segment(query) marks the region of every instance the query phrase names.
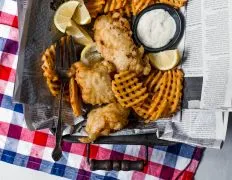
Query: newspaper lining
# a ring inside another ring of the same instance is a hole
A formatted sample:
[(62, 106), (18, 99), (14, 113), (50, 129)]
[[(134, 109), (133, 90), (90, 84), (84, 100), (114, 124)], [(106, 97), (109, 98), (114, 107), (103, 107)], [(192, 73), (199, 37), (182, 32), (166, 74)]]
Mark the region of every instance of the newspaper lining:
[[(229, 18), (229, 8), (232, 7), (230, 1), (223, 1), (219, 9), (211, 0), (189, 0), (186, 12), (186, 31), (179, 48), (185, 52), (183, 59), (182, 67), (185, 73), (184, 98), (182, 106), (183, 110), (171, 119), (163, 120), (147, 125), (140, 121), (133, 123), (128, 128), (110, 135), (128, 135), (150, 133), (157, 133), (160, 139), (180, 142), (214, 148), (220, 148), (221, 144), (225, 139), (229, 115), (229, 111), (232, 107), (232, 60), (230, 52), (231, 47), (230, 42), (232, 36), (229, 33), (232, 26), (232, 22)], [(57, 101), (50, 94), (43, 79), (39, 64), (40, 53), (60, 35), (51, 24), (54, 12), (50, 10), (48, 0), (34, 1), (18, 0), (19, 12), (20, 27), (23, 27), (23, 32), (20, 28), (20, 42), (19, 60), (14, 95), (14, 99), (19, 102), (24, 103), (25, 111), (25, 119), (29, 128), (33, 130), (37, 129), (54, 127), (57, 119)], [(67, 105), (64, 116), (66, 121), (67, 127), (74, 125), (84, 120), (84, 118), (73, 118), (71, 110)], [(225, 28), (227, 28), (226, 32), (217, 31), (217, 27), (222, 25), (218, 21), (223, 18)], [(74, 135), (86, 135), (83, 129), (79, 132), (74, 133)], [(66, 128), (64, 134), (70, 134), (70, 128)], [(28, 7), (26, 13), (25, 20), (22, 12)], [(211, 38), (210, 33), (214, 33), (217, 38)], [(223, 38), (223, 49), (219, 46)], [(216, 20), (214, 13), (219, 13)], [(210, 44), (214, 44), (213, 48)]]
[(194, 0), (189, 0), (187, 8), (186, 26), (185, 57), (182, 67), (185, 73), (186, 82), (190, 81), (194, 81), (194, 87), (185, 88), (184, 93), (188, 100), (184, 102), (184, 106), (189, 109), (182, 110), (182, 115), (181, 122), (172, 121), (167, 124), (164, 134), (160, 137), (161, 139), (178, 141), (190, 144), (199, 145), (207, 147), (220, 148), (223, 141), (225, 140), (227, 127), (229, 116), (229, 111), (231, 111), (232, 89), (232, 64), (231, 49), (232, 25), (231, 14), (232, 2), (228, 1)]

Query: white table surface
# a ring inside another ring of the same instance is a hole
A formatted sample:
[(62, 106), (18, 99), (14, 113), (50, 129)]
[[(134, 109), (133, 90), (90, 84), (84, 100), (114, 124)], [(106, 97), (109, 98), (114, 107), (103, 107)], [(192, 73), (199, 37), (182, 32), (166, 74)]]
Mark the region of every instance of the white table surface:
[[(228, 180), (232, 179), (231, 175), (232, 161), (232, 140), (231, 142), (232, 136), (232, 116), (230, 116), (230, 120), (229, 120), (227, 136), (225, 143), (222, 149), (220, 150), (211, 149), (207, 149), (204, 154), (204, 156), (201, 162), (195, 177), (195, 180)], [(0, 180), (15, 180), (15, 178), (19, 179), (19, 180), (23, 179), (24, 180), (32, 180), (30, 179), (37, 180), (65, 180), (65, 178), (61, 178), (56, 176), (33, 170), (25, 168), (20, 167), (2, 162), (0, 160)]]
[(224, 145), (221, 150), (209, 149), (206, 150), (195, 177), (196, 180), (231, 180), (232, 178), (231, 174), (232, 166), (232, 154), (231, 156), (232, 150), (232, 113), (230, 113), (230, 117), (228, 123), (228, 127), (226, 139)]
[(0, 161), (0, 180), (16, 180), (14, 179), (23, 180), (66, 180), (66, 178), (63, 178), (45, 173), (39, 171), (31, 170), (33, 169), (24, 168), (14, 165), (13, 165)]

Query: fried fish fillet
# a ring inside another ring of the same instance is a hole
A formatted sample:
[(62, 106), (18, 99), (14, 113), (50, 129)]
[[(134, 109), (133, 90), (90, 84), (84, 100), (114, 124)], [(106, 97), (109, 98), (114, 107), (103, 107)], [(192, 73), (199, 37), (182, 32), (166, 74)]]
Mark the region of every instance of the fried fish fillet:
[(118, 103), (112, 103), (103, 107), (97, 108), (92, 110), (88, 115), (87, 124), (85, 129), (88, 134), (88, 137), (78, 139), (84, 143), (88, 143), (92, 142), (98, 138), (100, 136), (107, 136), (112, 132), (119, 130), (125, 127), (128, 123), (129, 109), (125, 108), (124, 108)]
[(94, 27), (94, 36), (97, 46), (98, 51), (101, 53), (105, 60), (112, 62), (115, 65), (118, 72), (126, 70), (133, 71), (138, 74), (148, 75), (151, 69), (149, 62), (143, 60), (143, 48), (138, 48), (134, 43), (132, 38), (132, 34), (128, 20), (122, 17), (121, 17), (119, 13), (114, 13), (113, 15), (107, 14), (109, 15), (103, 15), (98, 17), (95, 22)]
[(108, 103), (115, 102), (115, 99), (114, 94), (111, 88), (111, 78), (109, 74), (112, 70), (113, 65), (108, 63), (107, 65), (101, 62), (98, 62), (93, 65), (94, 66), (88, 67), (81, 62), (77, 62), (75, 65), (76, 69), (76, 80), (81, 90), (82, 98), (85, 103), (95, 105), (99, 105)]

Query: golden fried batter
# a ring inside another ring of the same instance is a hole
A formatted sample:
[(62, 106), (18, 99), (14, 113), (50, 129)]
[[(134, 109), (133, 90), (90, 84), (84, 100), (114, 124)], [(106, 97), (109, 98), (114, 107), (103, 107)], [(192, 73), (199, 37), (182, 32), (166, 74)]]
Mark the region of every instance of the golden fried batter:
[(144, 85), (147, 87), (149, 94), (147, 99), (141, 104), (133, 107), (134, 111), (140, 116), (144, 118), (146, 122), (154, 121), (160, 118), (169, 117), (176, 113), (178, 110), (179, 112), (181, 102), (183, 85), (183, 77), (184, 75), (181, 69), (173, 69), (172, 70), (164, 71), (157, 71), (159, 70), (154, 71), (149, 75), (145, 81)]
[(135, 73), (127, 71), (121, 71), (120, 73), (115, 75), (114, 78), (114, 80), (112, 82), (112, 89), (118, 101), (123, 107), (127, 107), (127, 108), (135, 106), (144, 102), (144, 100), (148, 97), (147, 88), (143, 86), (143, 83), (138, 81), (140, 80), (137, 78)]
[(143, 48), (138, 48), (134, 43), (132, 37), (132, 33), (130, 29), (130, 25), (127, 19), (121, 17), (119, 13), (115, 13), (112, 15), (107, 15), (99, 16), (96, 20), (94, 26), (94, 36), (97, 46), (98, 51), (101, 53), (105, 60), (112, 62), (115, 65), (118, 72), (120, 71), (127, 70), (136, 72), (138, 74), (142, 74), (146, 75), (149, 74), (151, 68), (149, 63), (143, 60)]
[(75, 64), (76, 68), (76, 80), (81, 89), (82, 98), (84, 102), (90, 104), (95, 105), (99, 105), (107, 103), (110, 103), (115, 101), (114, 93), (112, 92), (111, 85), (111, 78), (109, 74), (112, 70), (113, 68), (111, 63), (106, 65), (101, 62), (97, 62), (97, 63), (90, 67), (88, 67), (81, 62), (79, 62)]
[(84, 138), (80, 138), (79, 140), (84, 143), (88, 143), (92, 142), (98, 138), (100, 136), (107, 136), (112, 132), (119, 130), (120, 130), (125, 127), (128, 123), (129, 109), (124, 108), (118, 103), (112, 103), (103, 107), (97, 108), (91, 111), (88, 115), (87, 124), (85, 129), (88, 134), (88, 137)]

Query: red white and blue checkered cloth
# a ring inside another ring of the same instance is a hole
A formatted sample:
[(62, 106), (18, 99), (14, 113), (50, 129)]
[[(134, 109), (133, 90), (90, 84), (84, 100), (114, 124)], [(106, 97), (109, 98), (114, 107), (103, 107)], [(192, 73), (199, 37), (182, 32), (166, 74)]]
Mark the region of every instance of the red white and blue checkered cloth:
[[(85, 155), (86, 145), (80, 144), (73, 144), (65, 142), (62, 144), (64, 152), (63, 157), (60, 161), (54, 162), (51, 157), (51, 153), (53, 149), (55, 140), (53, 136), (47, 130), (31, 132), (26, 127), (24, 120), (23, 109), (22, 105), (13, 103), (12, 98), (15, 76), (17, 60), (18, 38), (18, 30), (17, 5), (16, 1), (10, 0), (0, 0), (0, 160), (17, 165), (72, 179), (134, 179), (138, 180), (159, 179), (192, 179), (198, 166), (200, 160), (202, 156), (203, 149), (183, 144), (179, 144), (167, 147), (154, 146), (153, 148), (149, 148), (149, 162), (143, 172), (131, 171), (127, 172), (123, 171), (118, 172), (114, 171), (97, 171), (91, 172), (86, 162)], [(91, 158), (100, 159), (126, 159), (133, 160), (144, 159), (145, 147), (141, 146), (121, 145), (91, 145)]]

